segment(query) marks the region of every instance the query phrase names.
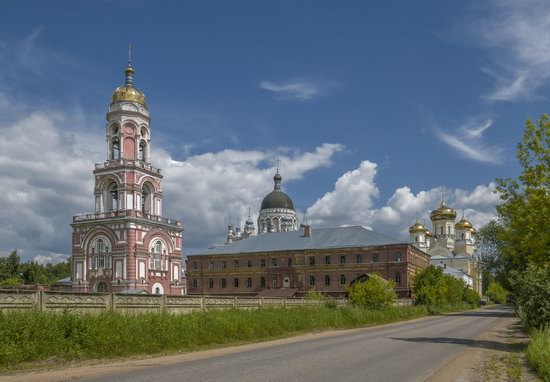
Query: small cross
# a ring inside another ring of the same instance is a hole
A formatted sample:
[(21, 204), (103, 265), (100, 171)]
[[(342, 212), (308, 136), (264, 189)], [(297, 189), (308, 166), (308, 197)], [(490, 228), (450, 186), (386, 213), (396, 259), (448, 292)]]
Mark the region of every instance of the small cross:
[(280, 159), (278, 158), (277, 157), (276, 162), (277, 173), (279, 173), (279, 169)]
[(129, 43), (128, 48), (128, 65), (131, 65), (132, 53), (132, 43)]

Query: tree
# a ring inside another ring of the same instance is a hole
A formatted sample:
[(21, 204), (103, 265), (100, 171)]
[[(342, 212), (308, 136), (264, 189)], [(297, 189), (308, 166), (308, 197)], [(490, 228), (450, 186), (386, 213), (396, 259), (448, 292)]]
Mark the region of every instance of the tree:
[(508, 292), (503, 288), (501, 284), (495, 281), (492, 281), (489, 285), (487, 290), (486, 293), (487, 296), (491, 301), (496, 302), (501, 304), (505, 304), (507, 300)]
[(426, 268), (415, 275), (414, 279), (413, 292), (414, 292), (417, 304), (433, 306), (442, 306), (446, 301), (446, 294), (447, 292), (442, 269), (433, 265), (431, 265)]
[(381, 309), (390, 306), (392, 306), (396, 299), (395, 284), (392, 280), (388, 281), (373, 273), (366, 282), (357, 282), (350, 286), (347, 291), (349, 300), (353, 305), (365, 307), (372, 309)]
[(530, 264), (524, 272), (513, 272), (511, 283), (513, 287), (515, 301), (519, 318), (527, 329), (541, 329), (545, 327), (550, 327), (550, 263), (543, 266), (538, 266), (535, 264)]
[(550, 231), (547, 226), (550, 219), (550, 118), (547, 114), (543, 114), (536, 126), (531, 119), (527, 120), (522, 140), (518, 145), (517, 157), (521, 166), (522, 170), (517, 180), (511, 179), (497, 179), (497, 189), (503, 202), (497, 207), (497, 211), (500, 223), (496, 233), (499, 251), (503, 259), (504, 270), (505, 274), (513, 269), (518, 270), (525, 270), (528, 264), (544, 265), (550, 261)]

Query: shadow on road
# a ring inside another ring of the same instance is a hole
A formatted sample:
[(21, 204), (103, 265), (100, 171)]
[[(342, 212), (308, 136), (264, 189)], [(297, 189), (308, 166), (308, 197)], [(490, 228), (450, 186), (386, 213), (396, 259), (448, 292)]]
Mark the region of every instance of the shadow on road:
[(388, 339), (410, 342), (422, 343), (453, 344), (477, 348), (488, 349), (500, 351), (506, 351), (519, 352), (523, 350), (525, 344), (517, 343), (513, 344), (509, 343), (503, 343), (495, 341), (465, 339), (445, 337), (419, 337), (399, 338), (391, 337)]

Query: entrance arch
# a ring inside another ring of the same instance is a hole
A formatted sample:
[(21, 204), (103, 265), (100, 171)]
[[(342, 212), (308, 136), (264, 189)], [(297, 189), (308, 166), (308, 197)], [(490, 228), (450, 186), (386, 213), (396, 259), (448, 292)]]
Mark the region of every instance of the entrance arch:
[(95, 286), (95, 292), (100, 293), (104, 293), (108, 292), (108, 288), (106, 283), (104, 282), (98, 282)]
[(160, 295), (164, 294), (164, 289), (162, 285), (163, 284), (158, 283), (154, 283), (152, 287), (152, 294), (156, 294)]

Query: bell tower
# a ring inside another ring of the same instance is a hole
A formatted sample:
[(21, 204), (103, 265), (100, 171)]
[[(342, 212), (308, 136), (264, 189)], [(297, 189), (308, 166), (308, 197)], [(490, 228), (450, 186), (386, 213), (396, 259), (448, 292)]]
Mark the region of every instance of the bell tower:
[(151, 136), (150, 119), (145, 94), (134, 86), (134, 71), (130, 58), (124, 71), (125, 83), (114, 90), (106, 117), (106, 161), (95, 165), (93, 172), (95, 180), (94, 192), (95, 212), (73, 216), (73, 290), (83, 292), (144, 292), (158, 294), (181, 294), (182, 248), (182, 226), (180, 221), (162, 217), (162, 171), (152, 166), (150, 159)]

